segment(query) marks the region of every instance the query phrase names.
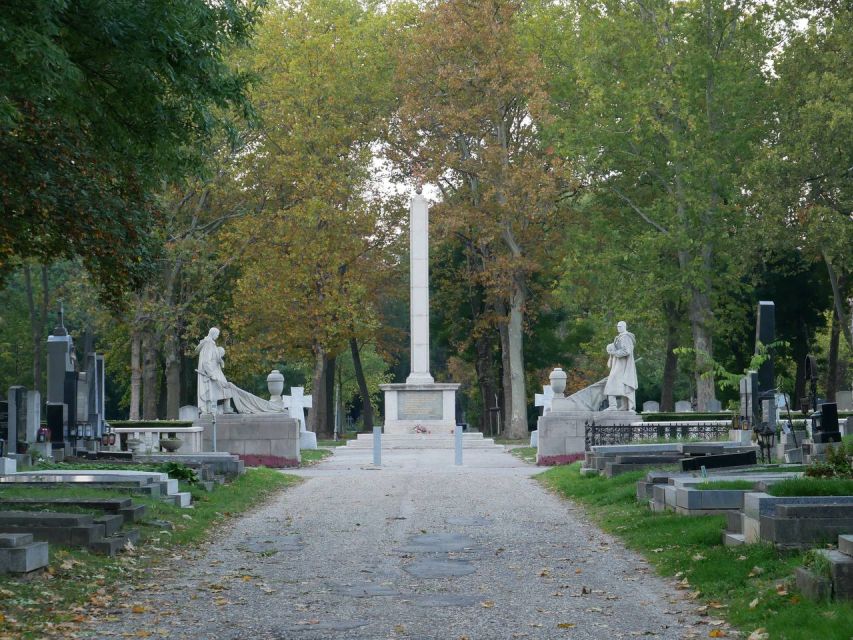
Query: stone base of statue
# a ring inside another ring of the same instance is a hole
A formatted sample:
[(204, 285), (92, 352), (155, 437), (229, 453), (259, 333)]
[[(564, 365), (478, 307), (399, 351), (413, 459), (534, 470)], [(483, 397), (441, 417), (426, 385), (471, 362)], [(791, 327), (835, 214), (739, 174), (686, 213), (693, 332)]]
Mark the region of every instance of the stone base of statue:
[[(278, 413), (244, 414), (232, 413), (215, 416), (216, 451), (238, 455), (249, 467), (262, 465), (277, 468), (298, 466), (301, 462), (300, 447), (300, 429), (298, 421), (283, 412)], [(214, 417), (209, 414), (203, 414), (192, 425), (204, 427), (202, 443), (204, 451), (213, 451)]]
[(538, 419), (538, 435), (537, 464), (544, 466), (569, 463), (584, 458), (586, 446), (586, 424), (607, 425), (615, 425), (630, 424), (639, 420), (638, 415), (633, 411), (608, 410), (602, 411), (578, 410), (569, 402), (570, 398), (554, 398), (550, 412)]
[(406, 383), (379, 385), (385, 396), (385, 420), (383, 433), (388, 434), (452, 434), (456, 426), (455, 395), (460, 385), (456, 383)]

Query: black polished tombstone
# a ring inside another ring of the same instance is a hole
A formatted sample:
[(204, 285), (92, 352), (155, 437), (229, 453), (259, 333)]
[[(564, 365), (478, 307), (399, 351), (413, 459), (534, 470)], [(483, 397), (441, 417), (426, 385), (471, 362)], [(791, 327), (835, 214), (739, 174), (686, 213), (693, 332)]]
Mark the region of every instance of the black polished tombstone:
[(840, 433), (836, 403), (822, 403), (818, 411), (811, 415), (812, 427), (812, 441), (817, 444), (836, 443), (841, 441), (841, 433)]

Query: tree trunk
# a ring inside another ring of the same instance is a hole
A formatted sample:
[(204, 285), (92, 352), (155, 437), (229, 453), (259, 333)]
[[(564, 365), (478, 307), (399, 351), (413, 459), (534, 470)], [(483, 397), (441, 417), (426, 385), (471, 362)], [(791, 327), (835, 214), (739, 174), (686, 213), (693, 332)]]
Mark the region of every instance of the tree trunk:
[(508, 426), (508, 437), (513, 438), (527, 438), (529, 433), (527, 417), (527, 404), (525, 378), (523, 346), (523, 311), (526, 297), (523, 285), (517, 282), (512, 293), (508, 331), (510, 377), (512, 400), (512, 410)]
[(354, 337), (350, 339), (350, 345), (355, 374), (359, 390), (359, 393), (362, 398), (363, 408), (362, 410), (363, 422), (365, 430), (372, 431), (373, 427), (373, 410), (368, 387), (364, 374), (358, 345)]
[(664, 412), (674, 412), (674, 388), (677, 371), (678, 357), (674, 351), (679, 346), (678, 339), (680, 320), (680, 315), (676, 304), (665, 303), (663, 308), (666, 320), (666, 333), (665, 360), (662, 378), (660, 405), (660, 410)]
[[(43, 389), (42, 374), (43, 345), (46, 321), (46, 305), (44, 292), (42, 298), (42, 309), (37, 309), (35, 301), (35, 294), (32, 282), (31, 268), (28, 264), (24, 270), (27, 300), (29, 310), (32, 341), (32, 365), (33, 381), (32, 388), (42, 393)], [(46, 268), (42, 266), (42, 287), (46, 289)]]
[(828, 362), (826, 380), (826, 397), (828, 401), (835, 402), (838, 388), (839, 352), (841, 328), (841, 323), (836, 313), (832, 313), (832, 319), (828, 358)]
[(166, 419), (176, 420), (179, 416), (180, 401), (181, 393), (181, 357), (179, 340), (174, 331), (170, 331), (164, 343), (165, 357), (166, 399), (166, 408), (165, 415)]
[(841, 326), (841, 330), (849, 346), (853, 349), (853, 327), (850, 326), (850, 320), (845, 312), (846, 288), (846, 278), (842, 275), (838, 274), (829, 259), (828, 254), (822, 253), (825, 262), (833, 294), (833, 301), (835, 313), (839, 319)]
[(321, 415), (318, 424), (318, 438), (324, 438), (329, 439), (333, 437), (334, 397), (336, 357), (326, 355), (324, 366), (323, 402), (325, 410)]
[[(508, 430), (509, 425), (512, 414), (512, 393), (510, 351), (509, 330), (508, 321), (502, 319), (499, 324), (499, 332), (501, 352), (501, 391), (502, 409), (500, 419), (500, 428), (504, 431)], [(501, 316), (505, 315), (505, 309), (501, 309), (499, 312)]]
[(131, 335), (131, 376), (130, 397), (129, 420), (140, 420), (140, 407), (142, 378), (141, 355), (141, 338), (138, 330), (133, 329)]
[(713, 356), (713, 347), (712, 338), (709, 327), (711, 316), (710, 300), (707, 294), (694, 288), (691, 298), (690, 309), (690, 316), (695, 354), (695, 373), (697, 409), (701, 413), (709, 410), (709, 402), (715, 398), (715, 385), (710, 361)]
[(476, 354), (475, 365), (481, 397), (482, 411), (480, 423), (480, 429), (483, 434), (487, 433), (491, 436), (495, 435), (492, 425), (491, 409), (495, 404), (497, 391), (493, 355), (493, 333), (485, 332), (476, 338), (475, 343)]
[(320, 417), (325, 411), (325, 398), (323, 392), (323, 387), (325, 383), (325, 351), (321, 345), (315, 343), (313, 349), (315, 361), (312, 377), (312, 406), (309, 410), (307, 421), (307, 429), (315, 433), (319, 433)]
[(143, 361), (142, 372), (142, 420), (157, 420), (157, 413), (158, 392), (157, 385), (158, 375), (156, 342), (153, 333), (149, 330), (145, 330), (142, 335), (142, 357)]

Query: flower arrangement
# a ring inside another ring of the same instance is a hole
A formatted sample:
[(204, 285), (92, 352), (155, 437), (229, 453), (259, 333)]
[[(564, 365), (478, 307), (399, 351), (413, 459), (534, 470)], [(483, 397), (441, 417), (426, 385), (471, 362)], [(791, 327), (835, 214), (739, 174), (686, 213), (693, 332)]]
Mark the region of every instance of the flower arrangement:
[(429, 434), (430, 432), (427, 428), (421, 425), (416, 425), (414, 428), (414, 433), (419, 434)]

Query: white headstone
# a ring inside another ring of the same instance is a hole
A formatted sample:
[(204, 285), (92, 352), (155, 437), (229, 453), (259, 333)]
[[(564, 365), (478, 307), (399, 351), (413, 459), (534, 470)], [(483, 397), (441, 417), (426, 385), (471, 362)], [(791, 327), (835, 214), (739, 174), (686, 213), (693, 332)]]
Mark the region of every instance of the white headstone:
[(543, 385), (543, 394), (535, 394), (535, 406), (543, 408), (542, 415), (548, 414), (551, 410), (554, 396), (554, 392), (551, 385)]
[(642, 406), (642, 413), (655, 413), (660, 411), (660, 403), (656, 401), (645, 401)]
[(283, 400), (289, 411), (290, 416), (298, 421), (300, 426), (300, 449), (316, 449), (317, 445), (316, 434), (307, 430), (307, 425), (305, 417), (305, 409), (312, 408), (314, 403), (311, 395), (304, 395), (304, 387), (291, 387), (290, 392), (290, 396), (283, 396)]
[(37, 438), (37, 434), (41, 421), (41, 399), (39, 390), (31, 390), (27, 392), (26, 401), (26, 441), (33, 444)]
[(680, 413), (689, 412), (693, 412), (692, 402), (686, 401), (682, 400), (684, 401), (679, 401), (675, 403), (675, 412)]
[(836, 392), (837, 411), (853, 411), (853, 391), (847, 390), (841, 390)]
[(707, 411), (713, 413), (722, 411), (722, 405), (720, 401), (715, 398), (711, 398), (713, 399), (708, 400), (707, 407)]
[(197, 406), (191, 405), (184, 405), (179, 408), (179, 420), (184, 421), (194, 421), (198, 419), (199, 415), (199, 410)]

